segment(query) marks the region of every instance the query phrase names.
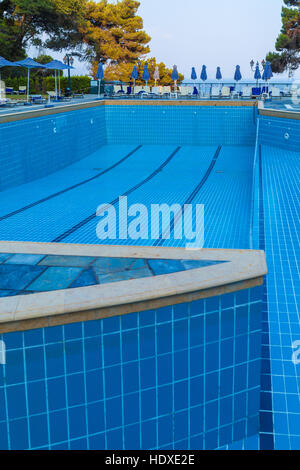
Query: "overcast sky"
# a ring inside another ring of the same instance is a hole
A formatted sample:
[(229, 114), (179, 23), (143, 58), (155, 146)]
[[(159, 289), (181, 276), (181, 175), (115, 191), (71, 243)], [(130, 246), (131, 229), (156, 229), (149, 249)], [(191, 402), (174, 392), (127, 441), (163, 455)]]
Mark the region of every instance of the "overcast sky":
[[(281, 29), (281, 10), (284, 0), (140, 0), (141, 5), (138, 14), (144, 19), (144, 29), (151, 37), (151, 55), (171, 67), (176, 64), (186, 78), (190, 78), (191, 67), (195, 66), (199, 75), (203, 64), (207, 65), (207, 69), (209, 78), (214, 78), (217, 65), (222, 67), (223, 78), (232, 78), (237, 64), (241, 66), (243, 78), (249, 78), (253, 75), (249, 65), (250, 59), (261, 61), (269, 51), (273, 51), (276, 39)], [(76, 69), (71, 73), (80, 74), (88, 73), (88, 68), (85, 64), (75, 61)], [(294, 78), (300, 78), (299, 69)], [(63, 56), (51, 53), (58, 58)], [(276, 77), (285, 78), (286, 74)]]
[(281, 28), (281, 9), (283, 4), (283, 0), (166, 0), (140, 0), (141, 4), (139, 13), (144, 20), (144, 28), (151, 37), (151, 54), (171, 66), (175, 63), (188, 79), (193, 65), (196, 67), (199, 74), (202, 64), (207, 65), (208, 75), (214, 78), (216, 66), (222, 66), (223, 77), (231, 78), (234, 72), (235, 65), (240, 64), (243, 77), (247, 78), (252, 75), (249, 63), (251, 59), (261, 61), (269, 51), (273, 51), (275, 42)]

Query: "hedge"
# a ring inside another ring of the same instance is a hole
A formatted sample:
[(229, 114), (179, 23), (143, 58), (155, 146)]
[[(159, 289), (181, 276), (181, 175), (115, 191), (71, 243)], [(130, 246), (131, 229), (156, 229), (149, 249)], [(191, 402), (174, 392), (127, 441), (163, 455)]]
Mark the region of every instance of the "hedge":
[[(44, 77), (40, 76), (30, 79), (30, 84), (29, 88), (30, 94), (35, 94), (44, 93), (44, 94), (48, 91), (55, 91), (55, 77)], [(71, 88), (73, 92), (83, 92), (88, 93), (90, 88), (90, 77), (86, 76), (71, 76)], [(5, 79), (5, 83), (6, 87), (12, 87), (16, 92), (19, 88), (19, 86), (27, 86), (27, 77), (19, 77), (9, 78), (9, 77)], [(61, 77), (61, 90), (63, 91), (70, 86), (69, 85), (68, 77)], [(58, 78), (57, 81), (58, 84)]]

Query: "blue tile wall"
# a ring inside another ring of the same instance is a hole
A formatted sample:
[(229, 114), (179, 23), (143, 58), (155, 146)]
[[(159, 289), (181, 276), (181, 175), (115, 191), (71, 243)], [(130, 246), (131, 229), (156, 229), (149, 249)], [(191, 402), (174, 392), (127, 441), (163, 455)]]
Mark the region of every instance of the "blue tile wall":
[(4, 124), (0, 124), (0, 166), (1, 170), (0, 177), (0, 190), (7, 189), (45, 176), (69, 165), (87, 156), (104, 144), (106, 139), (104, 106), (95, 108), (79, 110), (55, 115)]
[(86, 109), (10, 123), (0, 124), (0, 144), (1, 148), (0, 161), (1, 172), (0, 179), (0, 191), (46, 176), (85, 157), (106, 143), (126, 143), (192, 145), (253, 145), (255, 140), (255, 130), (256, 108), (250, 107), (147, 106), (121, 106), (113, 105)]
[[(267, 116), (260, 116), (259, 118), (260, 122), (259, 127), (259, 144), (268, 145), (278, 147), (284, 149), (298, 152), (300, 148), (300, 120), (293, 119), (289, 119)], [(288, 133), (288, 139), (286, 138)]]
[(5, 341), (7, 352), (6, 365), (0, 365), (0, 449), (210, 449), (215, 449), (257, 434), (259, 429), (259, 413), (261, 350), (261, 316), (262, 288), (251, 289), (203, 300), (101, 320), (0, 335), (0, 339)]
[(196, 106), (121, 106), (113, 105), (105, 107), (108, 143), (131, 143), (154, 144), (195, 145), (253, 145), (255, 141), (255, 127), (256, 107)]

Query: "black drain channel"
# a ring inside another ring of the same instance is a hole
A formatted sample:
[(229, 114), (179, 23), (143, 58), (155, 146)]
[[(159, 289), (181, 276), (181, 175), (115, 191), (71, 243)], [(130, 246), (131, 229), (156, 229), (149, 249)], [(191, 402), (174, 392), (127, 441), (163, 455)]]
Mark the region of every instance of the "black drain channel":
[[(220, 154), (222, 146), (219, 146), (205, 174), (193, 191), (182, 205), (181, 204), (181, 209), (180, 214), (181, 214), (185, 204), (191, 204), (193, 200), (197, 195), (206, 182), (212, 171)], [(162, 234), (161, 234), (159, 238), (154, 244), (154, 246), (162, 246), (165, 241), (164, 234), (165, 236), (167, 231), (169, 234), (169, 230), (167, 230)], [(178, 218), (178, 214), (172, 218), (172, 219), (170, 223), (170, 234), (173, 231)]]
[(53, 194), (21, 208), (10, 213), (6, 215), (0, 217), (0, 222), (11, 217), (29, 209), (45, 202), (51, 199), (59, 196), (67, 192), (77, 188), (94, 180), (102, 176), (118, 166), (143, 147), (140, 145), (137, 147), (117, 162), (103, 171), (89, 178), (78, 183)]
[[(155, 171), (146, 178), (136, 185), (124, 193), (122, 196), (127, 196), (139, 188), (152, 179), (171, 161), (181, 148), (179, 145), (172, 153)], [(53, 240), (51, 242), (60, 242), (88, 223), (92, 220), (97, 217), (95, 212), (89, 216)], [(112, 206), (116, 205), (119, 201), (119, 195), (118, 197), (108, 204), (108, 205)]]

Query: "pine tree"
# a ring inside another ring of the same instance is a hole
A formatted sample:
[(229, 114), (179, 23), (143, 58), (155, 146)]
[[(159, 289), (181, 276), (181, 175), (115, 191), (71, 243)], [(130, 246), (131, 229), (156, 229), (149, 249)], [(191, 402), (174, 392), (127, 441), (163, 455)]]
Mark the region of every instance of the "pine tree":
[(3, 0), (0, 4), (0, 54), (6, 58), (12, 60), (24, 58), (26, 54), (26, 48), (30, 45), (42, 45), (44, 35), (46, 35), (46, 41), (44, 45), (59, 50), (66, 47), (70, 47), (79, 41), (78, 29), (87, 0)]
[(141, 17), (136, 14), (141, 3), (134, 0), (122, 0), (114, 4), (110, 3), (106, 0), (102, 0), (97, 3), (92, 1), (88, 2), (84, 24), (81, 30), (83, 40), (86, 45), (85, 58), (92, 63), (97, 63), (101, 60), (104, 63), (108, 61), (112, 64), (129, 63), (133, 63), (138, 59), (151, 51), (148, 45), (151, 39), (143, 29), (143, 21)]
[[(156, 58), (149, 58), (149, 59), (136, 62), (136, 64), (128, 63), (113, 64), (109, 64), (105, 69), (105, 80), (108, 81), (115, 81), (113, 80), (122, 81), (127, 83), (132, 82), (131, 77), (132, 70), (134, 65), (136, 65), (140, 77), (136, 81), (136, 85), (145, 85), (145, 83), (142, 79), (142, 76), (145, 63), (147, 62), (150, 76), (150, 79), (148, 83), (149, 86), (153, 86), (154, 82), (153, 77), (156, 66), (158, 66), (160, 78), (158, 82), (159, 85), (165, 85), (165, 86), (173, 84), (171, 77), (172, 72), (172, 68), (167, 68), (163, 62), (157, 63)], [(92, 68), (92, 73), (94, 77), (96, 76), (97, 66), (95, 62)], [(179, 79), (178, 83), (180, 83), (184, 78), (183, 74), (179, 74)]]
[(284, 0), (286, 7), (282, 7), (282, 29), (280, 34), (277, 39), (275, 47), (277, 52), (270, 52), (266, 58), (271, 62), (273, 72), (280, 73), (288, 70), (290, 74), (299, 67), (300, 63), (300, 0)]

